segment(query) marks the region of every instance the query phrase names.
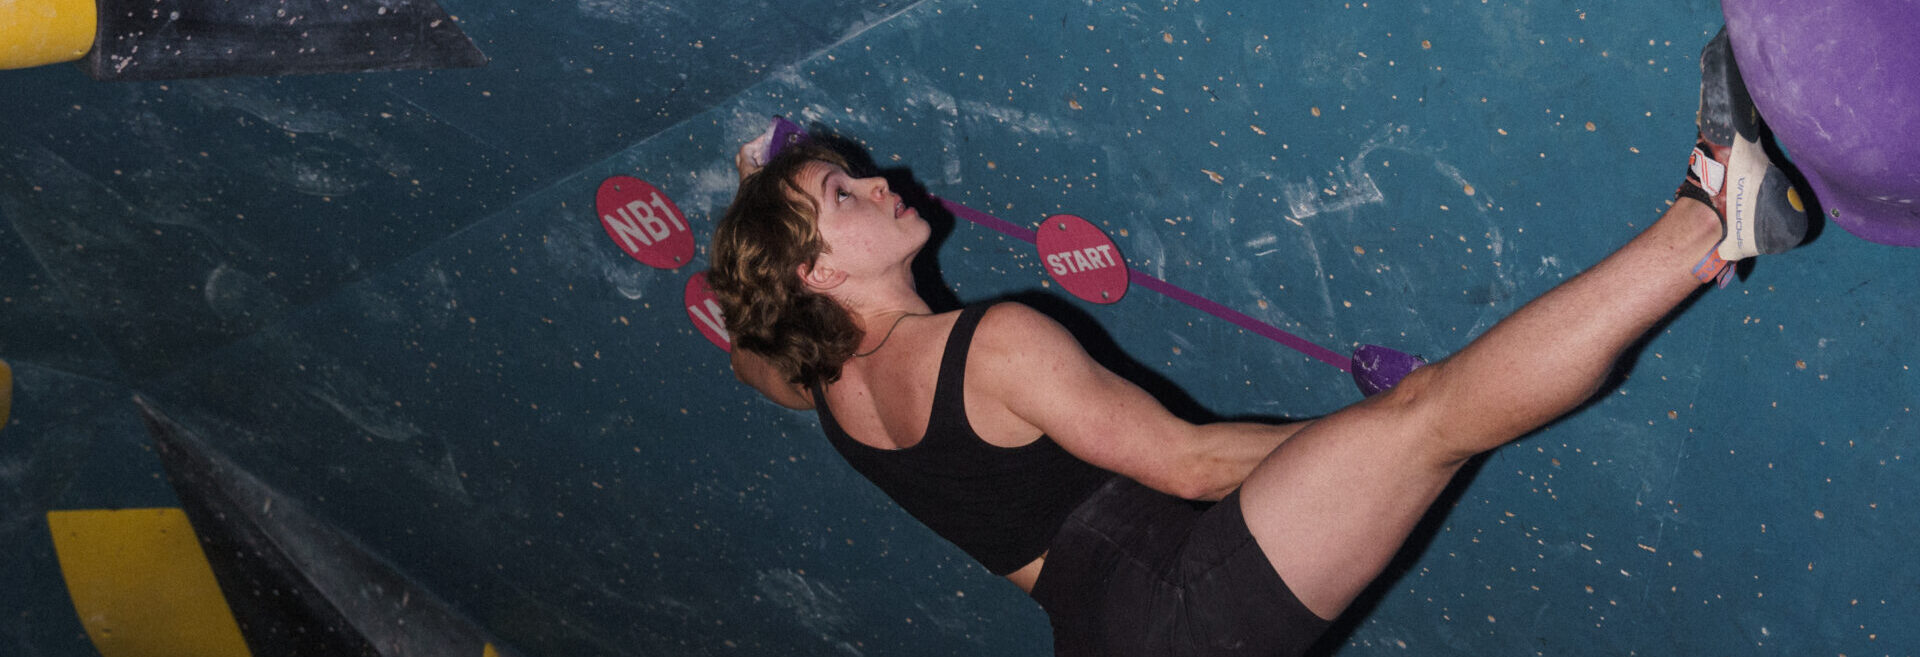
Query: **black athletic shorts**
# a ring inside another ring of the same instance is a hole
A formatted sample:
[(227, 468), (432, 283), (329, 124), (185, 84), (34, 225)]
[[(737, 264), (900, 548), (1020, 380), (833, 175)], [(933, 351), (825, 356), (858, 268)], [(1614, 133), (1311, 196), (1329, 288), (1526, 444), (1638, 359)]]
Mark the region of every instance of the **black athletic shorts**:
[(1329, 626), (1295, 598), (1259, 548), (1243, 520), (1237, 491), (1218, 504), (1192, 502), (1158, 492), (1123, 477), (1116, 477), (1075, 510), (1053, 540), (1032, 595), (1050, 615), (1058, 657), (1177, 657), (1227, 655), (1289, 656), (1302, 654)]

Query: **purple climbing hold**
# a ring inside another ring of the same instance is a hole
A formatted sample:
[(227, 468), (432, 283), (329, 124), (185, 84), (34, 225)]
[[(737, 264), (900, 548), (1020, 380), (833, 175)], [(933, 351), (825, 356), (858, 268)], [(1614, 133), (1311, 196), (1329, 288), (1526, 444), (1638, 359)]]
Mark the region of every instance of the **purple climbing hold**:
[(1757, 108), (1796, 167), (1805, 175), (1826, 217), (1860, 238), (1891, 245), (1920, 246), (1920, 111), (1920, 41), (1912, 36), (1920, 27), (1920, 2), (1872, 0), (1849, 2), (1805, 2), (1801, 0), (1724, 0), (1722, 5), (1736, 58)]
[(806, 138), (806, 134), (803, 128), (797, 124), (779, 115), (772, 118), (772, 133), (763, 162), (769, 161), (787, 146), (798, 143)]
[(1364, 345), (1355, 351), (1352, 360), (1351, 375), (1364, 396), (1370, 397), (1393, 387), (1407, 375), (1427, 363), (1420, 357), (1377, 345)]

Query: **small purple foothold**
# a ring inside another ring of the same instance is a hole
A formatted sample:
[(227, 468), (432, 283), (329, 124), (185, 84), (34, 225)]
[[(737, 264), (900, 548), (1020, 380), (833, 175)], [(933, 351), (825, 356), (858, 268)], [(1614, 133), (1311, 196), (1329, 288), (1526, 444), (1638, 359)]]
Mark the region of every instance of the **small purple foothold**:
[(772, 121), (773, 125), (773, 135), (768, 145), (764, 161), (770, 162), (777, 154), (788, 146), (805, 140), (806, 134), (801, 126), (780, 116), (775, 116)]
[(1364, 345), (1355, 351), (1352, 360), (1351, 374), (1364, 396), (1370, 397), (1391, 388), (1411, 372), (1428, 363), (1422, 358), (1389, 348), (1376, 345)]

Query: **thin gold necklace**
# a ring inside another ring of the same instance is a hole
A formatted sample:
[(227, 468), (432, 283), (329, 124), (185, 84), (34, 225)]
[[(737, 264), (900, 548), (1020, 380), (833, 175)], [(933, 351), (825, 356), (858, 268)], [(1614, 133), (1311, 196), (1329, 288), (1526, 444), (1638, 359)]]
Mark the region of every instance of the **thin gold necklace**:
[(856, 353), (852, 356), (858, 358), (868, 356), (876, 352), (886, 344), (893, 334), (898, 325), (908, 317), (913, 316), (923, 316), (915, 313), (906, 313), (896, 319), (878, 345), (867, 351), (862, 353)]

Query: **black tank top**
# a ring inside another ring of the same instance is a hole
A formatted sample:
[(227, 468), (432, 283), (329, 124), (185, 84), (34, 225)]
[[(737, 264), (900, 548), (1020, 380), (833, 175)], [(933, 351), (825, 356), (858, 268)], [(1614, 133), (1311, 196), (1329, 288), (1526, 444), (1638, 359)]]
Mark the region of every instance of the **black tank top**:
[(914, 446), (893, 450), (874, 448), (852, 439), (834, 420), (822, 387), (813, 385), (813, 393), (824, 433), (839, 453), (855, 468), (915, 518), (963, 550), (997, 576), (1011, 573), (1040, 557), (1069, 513), (1112, 475), (1070, 455), (1046, 435), (1018, 448), (1003, 448), (986, 443), (974, 431), (965, 415), (964, 374), (972, 334), (990, 304), (967, 306), (954, 324), (941, 362), (929, 421), (924, 438)]

